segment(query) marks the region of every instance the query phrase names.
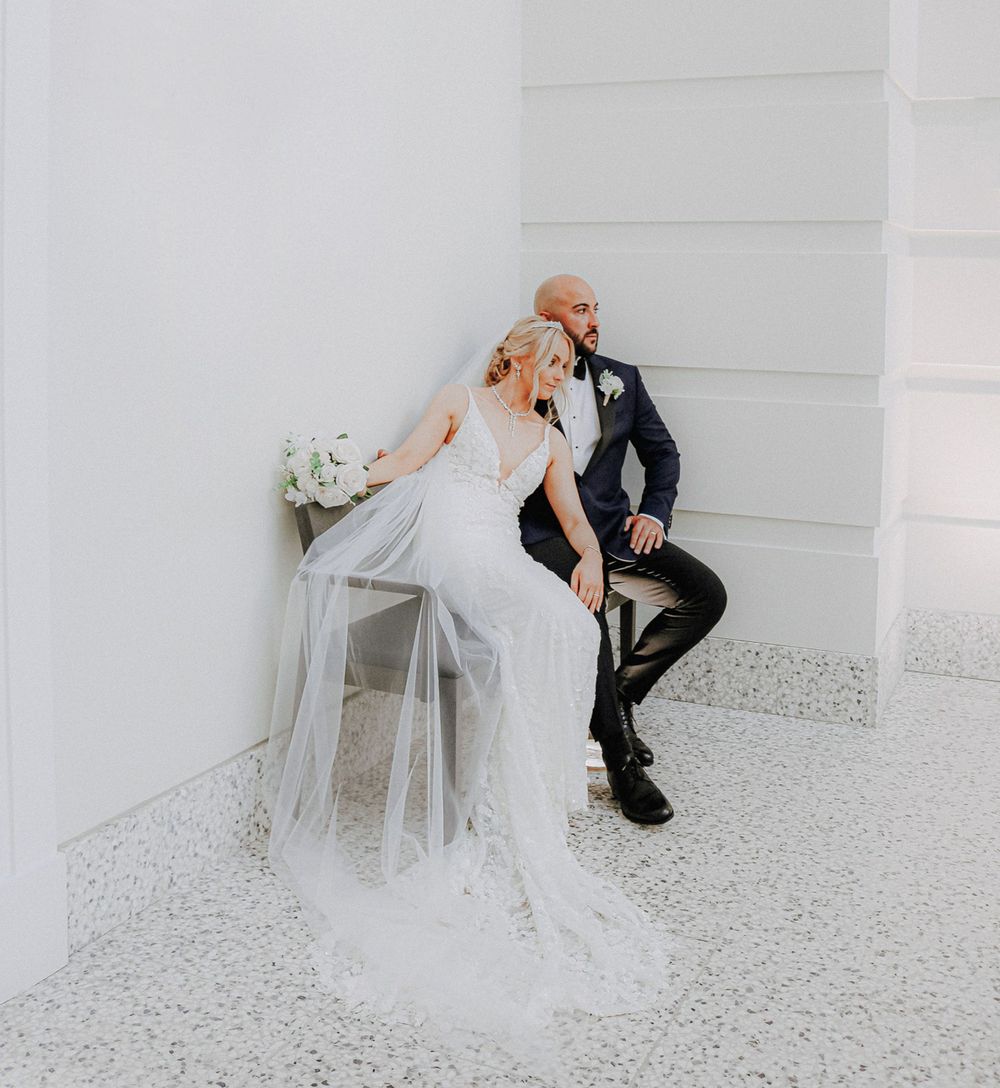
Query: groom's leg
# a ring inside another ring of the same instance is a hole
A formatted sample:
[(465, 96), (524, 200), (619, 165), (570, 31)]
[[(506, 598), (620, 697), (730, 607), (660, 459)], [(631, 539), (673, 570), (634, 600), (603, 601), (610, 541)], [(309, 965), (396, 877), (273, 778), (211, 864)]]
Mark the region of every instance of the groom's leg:
[[(594, 615), (600, 625), (601, 639), (597, 667), (595, 703), (590, 726), (591, 734), (601, 747), (605, 763), (610, 767), (622, 766), (631, 753), (631, 747), (627, 738), (617, 696), (614, 658), (605, 608)], [(526, 547), (530, 555), (568, 584), (580, 557), (564, 537), (560, 536)]]
[[(619, 802), (623, 814), (632, 821), (647, 824), (663, 824), (673, 817), (673, 807), (635, 759), (626, 730), (617, 694), (613, 656), (605, 609), (596, 614), (601, 629), (601, 641), (598, 659), (595, 707), (591, 722), (591, 733), (601, 747), (612, 795)], [(580, 558), (563, 536), (527, 548), (530, 555), (568, 583)]]
[(709, 567), (676, 545), (666, 540), (660, 548), (629, 563), (615, 559), (608, 562), (609, 578), (612, 588), (633, 600), (658, 607), (660, 611), (641, 633), (634, 648), (617, 670), (617, 687), (624, 697), (634, 703), (640, 703), (659, 678), (683, 655), (706, 636), (722, 616), (727, 602), (726, 591), (720, 579)]

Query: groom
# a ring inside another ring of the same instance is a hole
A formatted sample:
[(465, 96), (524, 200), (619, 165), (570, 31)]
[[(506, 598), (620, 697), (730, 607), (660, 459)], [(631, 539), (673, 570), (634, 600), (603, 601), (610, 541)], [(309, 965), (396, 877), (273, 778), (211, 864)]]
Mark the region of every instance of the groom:
[[(672, 806), (642, 768), (654, 763), (653, 751), (635, 734), (633, 706), (640, 703), (659, 678), (717, 624), (726, 606), (726, 592), (715, 572), (666, 539), (679, 478), (678, 450), (642, 382), (637, 367), (595, 354), (599, 336), (598, 305), (592, 288), (578, 276), (558, 275), (544, 281), (535, 293), (534, 312), (559, 322), (577, 347), (576, 371), (563, 385), (570, 405), (557, 423), (570, 443), (580, 496), (588, 518), (601, 543), (608, 583), (622, 595), (660, 609), (616, 672), (605, 610), (596, 613), (601, 629), (595, 704), (590, 729), (601, 747), (611, 789), (627, 819), (646, 824), (664, 823), (673, 816)], [(563, 535), (541, 487), (526, 502), (521, 514), (522, 542), (533, 557), (568, 582), (580, 558)], [(622, 486), (622, 467), (630, 441), (645, 469), (645, 484), (636, 516), (631, 514), (629, 498)]]

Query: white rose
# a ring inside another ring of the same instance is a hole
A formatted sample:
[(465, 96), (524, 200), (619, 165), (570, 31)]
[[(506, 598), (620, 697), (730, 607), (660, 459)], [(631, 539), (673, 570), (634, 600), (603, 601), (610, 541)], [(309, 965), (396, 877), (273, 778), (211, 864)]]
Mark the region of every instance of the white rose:
[(289, 488), (284, 493), (284, 498), (298, 506), (303, 504), (309, 500), (306, 495), (300, 491), (293, 488)]
[(304, 493), (310, 500), (315, 500), (319, 491), (321, 486), (314, 476), (310, 475), (306, 475), (297, 477), (297, 481), (298, 489)]
[(288, 472), (295, 476), (300, 486), (310, 477), (311, 471), (310, 457), (308, 453), (300, 450), (287, 459), (286, 467)]
[(325, 508), (329, 508), (341, 506), (349, 501), (349, 495), (338, 487), (322, 487), (317, 490), (316, 501)]
[(350, 463), (338, 466), (336, 478), (337, 485), (349, 495), (354, 495), (366, 489), (368, 474), (363, 465), (359, 463)]
[(320, 468), (319, 478), (323, 484), (329, 484), (335, 482), (337, 475), (337, 466), (329, 461), (324, 461)]
[(332, 452), (335, 459), (342, 463), (355, 463), (363, 461), (362, 453), (356, 443), (348, 438), (337, 440), (332, 447)]

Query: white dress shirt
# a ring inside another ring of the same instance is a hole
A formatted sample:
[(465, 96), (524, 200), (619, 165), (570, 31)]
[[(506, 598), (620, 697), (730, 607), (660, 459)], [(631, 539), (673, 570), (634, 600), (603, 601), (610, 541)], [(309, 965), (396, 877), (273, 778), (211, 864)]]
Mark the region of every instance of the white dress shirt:
[[(597, 392), (589, 369), (582, 380), (571, 375), (564, 385), (568, 403), (567, 411), (560, 416), (560, 422), (572, 453), (574, 469), (579, 476), (583, 474), (601, 438), (601, 428), (597, 405)], [(663, 524), (660, 519), (648, 514), (641, 514), (659, 525), (662, 530)]]
[(583, 474), (601, 438), (601, 428), (597, 408), (596, 391), (589, 372), (581, 379), (571, 376), (564, 387), (567, 395), (568, 409), (560, 419), (572, 453), (575, 472), (579, 475)]

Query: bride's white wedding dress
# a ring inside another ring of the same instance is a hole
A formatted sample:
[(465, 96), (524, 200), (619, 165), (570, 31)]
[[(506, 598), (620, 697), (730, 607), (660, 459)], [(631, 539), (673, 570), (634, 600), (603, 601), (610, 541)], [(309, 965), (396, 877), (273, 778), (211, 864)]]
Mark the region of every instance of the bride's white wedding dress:
[(303, 562), (291, 591), (266, 774), (272, 819), (270, 861), (299, 896), (318, 938), (317, 968), (333, 992), (389, 1015), (429, 1023), (437, 1034), (481, 1032), (517, 1052), (560, 1012), (621, 1013), (650, 1004), (663, 981), (667, 951), (663, 938), (619, 891), (583, 870), (566, 845), (568, 814), (586, 805), (586, 742), (600, 633), (593, 617), (564, 583), (527, 555), (520, 543), (518, 512), (545, 475), (550, 431), (506, 478), (500, 479), (501, 452), (470, 390), (468, 410), (452, 441), (418, 472), (394, 482), (317, 540)]

